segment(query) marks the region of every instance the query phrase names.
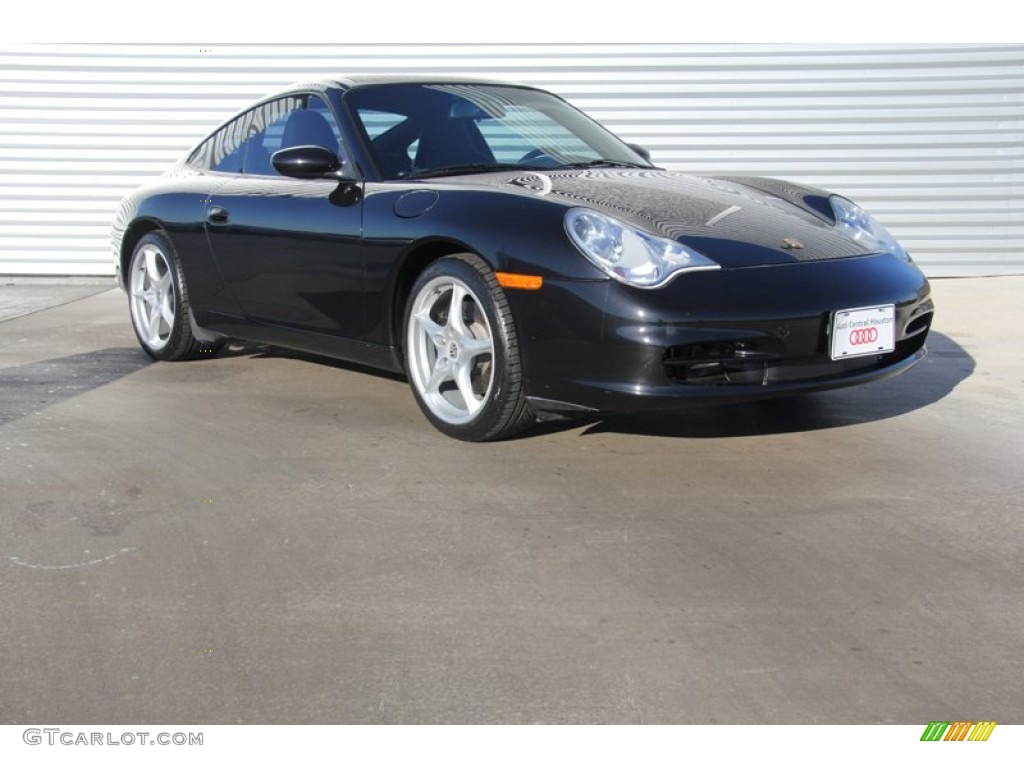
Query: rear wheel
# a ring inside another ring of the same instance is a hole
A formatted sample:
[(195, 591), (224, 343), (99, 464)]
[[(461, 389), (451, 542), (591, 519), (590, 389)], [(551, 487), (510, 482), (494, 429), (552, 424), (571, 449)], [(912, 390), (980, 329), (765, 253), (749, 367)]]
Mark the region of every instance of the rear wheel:
[(215, 354), (221, 343), (200, 341), (194, 336), (192, 318), (183, 274), (176, 254), (169, 240), (163, 234), (152, 232), (140, 239), (132, 255), (126, 281), (131, 318), (136, 335), (143, 349), (154, 358), (162, 360), (183, 360)]
[(454, 438), (470, 441), (484, 441), (508, 438), (526, 429), (534, 421), (525, 399), (522, 364), (516, 330), (507, 300), (492, 271), (480, 258), (472, 254), (460, 254), (443, 258), (427, 267), (413, 286), (404, 319), (405, 361), (410, 384), (420, 408), (437, 429)]

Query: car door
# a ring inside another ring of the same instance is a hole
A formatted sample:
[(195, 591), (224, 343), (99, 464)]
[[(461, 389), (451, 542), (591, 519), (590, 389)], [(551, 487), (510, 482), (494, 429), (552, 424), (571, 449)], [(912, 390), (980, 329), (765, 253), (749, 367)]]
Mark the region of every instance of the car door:
[(279, 149), (309, 144), (324, 146), (345, 158), (335, 120), (323, 98), (309, 93), (281, 98), (256, 107), (239, 122), (241, 143), (234, 151), (241, 165), (239, 173), (218, 189), (208, 202), (206, 227), (212, 250), (227, 285), (250, 320), (294, 330), (347, 337), (359, 337), (363, 328), (363, 280), (361, 241), (362, 211), (361, 183), (284, 178), (271, 165), (271, 155)]

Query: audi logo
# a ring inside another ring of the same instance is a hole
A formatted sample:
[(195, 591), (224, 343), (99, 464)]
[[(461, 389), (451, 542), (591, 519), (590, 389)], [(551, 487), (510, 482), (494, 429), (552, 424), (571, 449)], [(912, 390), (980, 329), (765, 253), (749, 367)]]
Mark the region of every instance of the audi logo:
[(849, 341), (851, 345), (862, 345), (877, 342), (879, 334), (877, 328), (869, 328), (865, 329), (855, 329), (850, 332), (849, 337)]

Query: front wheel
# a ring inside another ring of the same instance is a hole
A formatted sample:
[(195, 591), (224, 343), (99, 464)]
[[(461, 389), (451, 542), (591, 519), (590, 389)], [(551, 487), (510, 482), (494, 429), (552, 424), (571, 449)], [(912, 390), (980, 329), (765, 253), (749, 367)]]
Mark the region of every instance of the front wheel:
[(404, 326), (406, 371), (415, 397), (422, 411), (436, 428), (453, 438), (470, 441), (484, 441), (508, 438), (526, 429), (534, 421), (525, 398), (521, 357), (515, 326), (507, 300), (493, 273), (480, 258), (471, 253), (444, 257), (428, 266), (415, 282), (405, 311)]

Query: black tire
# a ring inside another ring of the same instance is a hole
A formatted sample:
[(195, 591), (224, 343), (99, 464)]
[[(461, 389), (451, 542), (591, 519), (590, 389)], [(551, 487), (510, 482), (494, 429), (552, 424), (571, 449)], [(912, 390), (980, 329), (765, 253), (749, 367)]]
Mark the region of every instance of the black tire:
[(193, 333), (193, 321), (184, 277), (178, 257), (169, 239), (161, 232), (151, 232), (141, 238), (133, 251), (125, 281), (128, 294), (130, 316), (137, 339), (145, 352), (155, 359), (169, 361), (185, 360), (215, 355), (221, 345), (221, 341), (200, 341)]
[[(455, 439), (477, 442), (507, 439), (527, 429), (535, 421), (526, 401), (522, 360), (514, 321), (507, 298), (489, 266), (475, 254), (450, 255), (430, 264), (413, 284), (404, 312), (402, 337), (406, 370), (415, 399), (426, 417), (438, 430)], [(455, 295), (461, 296), (462, 288), (468, 292), (460, 299), (461, 325), (448, 318)], [(464, 394), (464, 385), (469, 387), (472, 403)], [(435, 374), (441, 383), (431, 387)], [(490, 352), (481, 351), (490, 341)]]

